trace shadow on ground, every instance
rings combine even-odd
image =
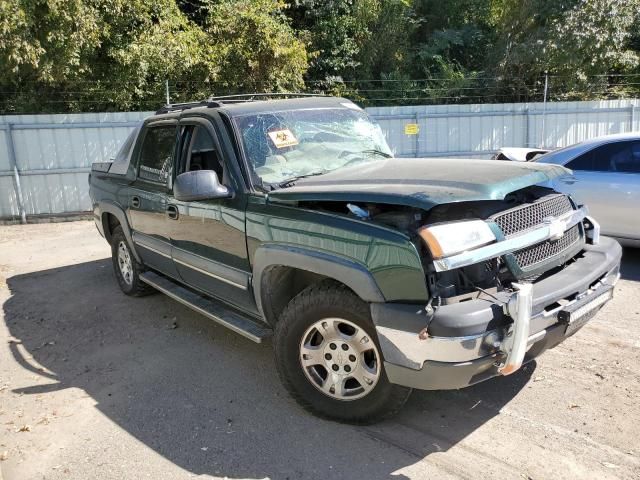
[[[640,281],[640,248],[627,248],[629,247],[623,249],[623,253],[621,269],[621,278],[628,280]]]
[[[456,392],[415,392],[405,409],[396,418],[371,427],[357,427],[320,420],[302,411],[287,395],[278,381],[269,345],[255,345],[158,294],[143,298],[129,298],[118,291],[109,260],[103,260],[12,277],[7,282],[12,295],[4,305],[5,320],[15,340],[11,347],[15,358],[23,367],[51,379],[52,383],[30,386],[13,392],[33,395],[73,387],[83,388],[96,402],[98,409],[119,427],[178,466],[196,474],[213,474],[235,478],[314,478],[318,477],[349,478],[356,474],[361,478],[387,478],[393,473],[438,451],[448,450],[493,417],[525,386],[535,368],[535,362],[519,373]],[[33,359],[55,374],[48,376],[33,366]],[[34,359],[22,357],[19,342]]]

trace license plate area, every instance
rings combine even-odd
[[[586,296],[558,313],[558,319],[559,323],[566,325],[565,330],[565,336],[570,336],[592,319],[602,306],[613,297],[613,286],[608,285],[599,289],[596,293]]]

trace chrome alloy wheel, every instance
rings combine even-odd
[[[314,323],[305,331],[300,344],[300,362],[306,377],[316,388],[331,398],[346,401],[359,399],[371,392],[378,382],[381,371],[381,357],[373,340],[364,329],[349,321],[337,318],[327,318]]]
[[[118,252],[117,256],[118,264],[122,277],[127,285],[132,285],[133,279],[133,270],[131,258],[130,253],[128,247],[124,241],[120,241],[118,245]]]

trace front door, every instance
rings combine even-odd
[[[137,163],[137,178],[130,188],[129,205],[129,220],[132,227],[135,246],[145,265],[175,278],[179,277],[171,257],[171,245],[169,231],[171,225],[169,217],[167,198],[168,184],[172,172],[175,153],[177,127],[176,122],[162,122],[155,124],[146,125],[141,133],[140,147],[134,153]]]
[[[255,303],[250,288],[250,272],[245,233],[245,217],[246,197],[242,190],[240,179],[235,178],[234,171],[229,165],[210,121],[193,119],[181,122],[181,143],[176,175],[193,170],[214,170],[222,183],[234,192],[232,198],[203,201],[183,202],[169,197],[169,206],[175,206],[177,213],[171,232],[174,261],[179,274],[184,282],[208,294],[233,305],[252,314],[256,312]]]

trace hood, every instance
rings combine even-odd
[[[565,175],[570,171],[561,166],[535,163],[520,163],[477,159],[393,158],[344,168],[322,175],[298,180],[293,187],[279,189],[268,194],[268,201],[343,201],[405,205],[427,210],[439,204],[458,202],[488,200],[502,200],[507,194],[532,185],[543,184],[557,177]]]

